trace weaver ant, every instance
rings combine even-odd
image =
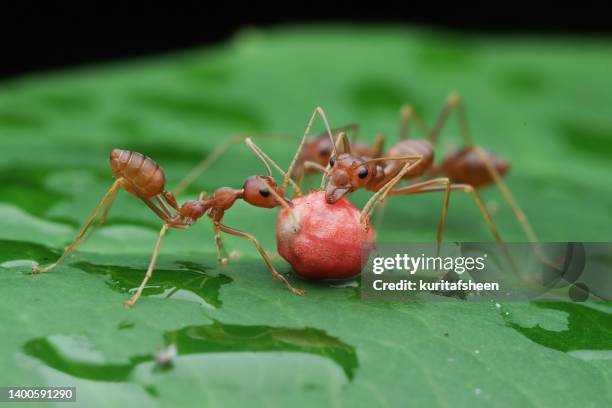
[[[328,137],[327,133],[322,133],[315,136],[307,138],[304,143],[296,164],[293,169],[291,175],[298,180],[298,185],[300,185],[304,177],[326,166],[331,158],[334,147],[334,142]],[[354,123],[337,128],[331,129],[332,135],[337,137],[342,132],[348,133],[350,130],[352,134],[351,142],[351,149],[354,155],[364,157],[377,158],[382,156],[384,146],[385,138],[382,134],[377,134],[373,143],[369,144],[363,143],[358,141],[358,134],[359,126]],[[429,131],[427,127],[420,117],[415,113],[411,107],[407,106],[402,109],[402,113],[400,125],[400,138],[406,138],[408,133],[408,127],[410,119],[414,118],[417,126],[422,133],[428,133]]]
[[[322,111],[320,112],[329,132],[312,137],[306,131],[288,173],[297,179],[299,187],[305,175],[317,170],[324,173],[321,188],[326,187],[326,198],[329,203],[334,203],[346,194],[361,188],[376,192],[361,211],[361,221],[369,217],[377,206],[390,195],[404,195],[444,191],[442,214],[437,235],[438,247],[441,242],[449,204],[450,190],[456,190],[470,193],[495,239],[508,255],[507,250],[489,212],[475,190],[493,184],[497,184],[529,239],[536,247],[541,259],[546,260],[540,249],[534,232],[503,179],[509,168],[508,162],[483,150],[474,144],[468,126],[464,105],[458,93],[451,93],[441,111],[431,132],[413,108],[407,105],[401,108],[400,140],[388,150],[387,156],[381,157],[385,138],[379,134],[371,146],[356,142],[358,126],[353,124],[331,130]],[[458,111],[461,133],[466,146],[445,158],[440,165],[434,165],[434,147],[441,132],[445,126],[450,113],[454,108]],[[427,175],[434,176],[439,174],[447,176],[422,181],[409,186],[392,189],[402,179],[413,180]],[[413,119],[423,134],[428,134],[427,139],[409,139],[409,126]],[[336,149],[339,144],[344,145],[344,153],[338,154]],[[353,131],[353,141],[349,142],[346,131]],[[287,178],[280,190],[285,193]],[[296,195],[301,196],[300,191],[296,188]],[[335,143],[332,135],[338,136]],[[329,184],[324,185],[329,176]]]
[[[486,151],[474,144],[468,125],[464,104],[459,94],[451,93],[441,111],[431,132],[410,105],[403,106],[401,110],[400,140],[391,146],[384,157],[380,155],[384,142],[384,137],[378,135],[375,143],[376,149],[365,150],[362,148],[358,150],[349,141],[346,133],[340,133],[335,141],[328,139],[326,146],[332,146],[326,163],[320,156],[317,160],[306,160],[297,167],[302,169],[301,177],[308,171],[318,170],[324,173],[320,189],[326,188],[326,198],[329,203],[334,203],[346,194],[362,188],[375,193],[365,205],[361,213],[362,220],[372,214],[376,206],[384,201],[388,196],[418,194],[432,192],[445,192],[441,219],[437,235],[437,243],[441,242],[448,209],[450,190],[456,190],[470,193],[495,239],[507,253],[505,246],[489,212],[479,196],[476,190],[495,183],[500,189],[504,198],[510,206],[529,240],[534,243],[541,259],[547,262],[545,255],[541,252],[533,229],[503,179],[509,168],[509,162]],[[450,154],[438,165],[434,165],[434,147],[453,108],[458,111],[460,128],[465,147]],[[409,139],[409,123],[413,118],[421,130],[428,135],[427,139]],[[446,176],[422,181],[404,187],[392,188],[402,179],[413,180],[427,175],[431,176],[442,175]],[[314,141],[302,140],[302,148],[307,149]],[[343,145],[343,153],[336,152],[339,145]],[[411,166],[405,167],[403,160],[411,161]],[[301,154],[304,158],[313,156]]]
[[[241,189],[222,187],[216,190],[209,199],[204,192],[200,193],[197,200],[188,200],[180,207],[173,194],[165,190],[165,174],[159,165],[152,159],[139,153],[120,149],[112,149],[110,156],[110,164],[115,180],[86,222],[74,241],[67,247],[57,261],[46,266],[33,266],[34,273],[46,272],[56,267],[81,243],[87,231],[91,227],[102,208],[106,207],[99,221],[100,225],[104,222],[118,192],[122,188],[142,201],[164,222],[151,258],[145,277],[135,293],[126,303],[126,307],[132,307],[141,295],[145,286],[152,275],[162,241],[167,230],[171,228],[186,229],[196,223],[198,219],[206,215],[212,220],[218,253],[218,259],[221,264],[225,263],[222,252],[221,232],[247,239],[254,244],[273,276],[285,284],[288,289],[297,294],[302,295],[303,291],[292,286],[274,267],[268,256],[254,236],[223,224],[222,220],[225,213],[239,199],[259,208],[273,208],[281,206],[290,209],[290,203],[280,192],[269,165],[265,158],[270,159],[251,141],[247,139],[247,145],[255,152],[266,168],[268,174],[248,177]],[[276,169],[287,179],[290,179],[276,164],[272,162]]]

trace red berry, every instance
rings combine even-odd
[[[324,192],[314,191],[309,194],[292,200],[294,219],[287,208],[283,208],[278,215],[276,228],[277,246],[279,254],[291,264],[294,270],[299,276],[311,279],[343,279],[357,275],[363,267],[362,255],[368,256],[374,245],[375,234],[368,219],[364,227],[360,222],[360,212],[345,197],[333,204],[326,203]]]

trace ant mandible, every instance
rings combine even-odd
[[[225,213],[239,198],[256,207],[265,208],[273,208],[283,206],[290,210],[290,203],[280,192],[269,165],[262,155],[260,149],[251,141],[247,139],[247,144],[255,153],[266,167],[268,175],[260,175],[248,177],[241,189],[222,187],[216,190],[209,199],[203,191],[196,200],[190,200],[179,206],[173,194],[165,190],[165,174],[159,165],[152,159],[139,153],[120,149],[113,149],[110,155],[110,163],[113,174],[116,179],[97,206],[75,239],[64,251],[57,261],[46,266],[33,266],[33,273],[46,272],[58,266],[81,242],[103,207],[106,207],[99,221],[100,225],[104,222],[118,192],[122,188],[144,202],[164,223],[160,231],[145,277],[135,293],[126,303],[127,308],[135,304],[153,273],[161,243],[167,230],[171,228],[186,229],[196,223],[198,219],[206,215],[212,220],[218,253],[219,262],[223,264],[221,232],[247,239],[253,243],[274,277],[284,283],[286,287],[294,293],[301,295],[305,292],[295,288],[281,275],[277,272],[268,256],[254,236],[223,224],[222,220]],[[284,176],[287,175],[273,162],[276,169]]]

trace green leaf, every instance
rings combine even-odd
[[[612,54],[603,40],[497,39],[400,29],[321,27],[244,32],[225,46],[116,65],[21,78],[0,85],[0,323],[4,333],[0,341],[0,384],[27,386],[77,386],[77,406],[331,406],[608,406],[612,400],[611,312],[609,304],[467,303],[459,300],[436,303],[369,303],[360,301],[358,281],[339,285],[306,283],[291,276],[289,265],[276,256],[273,263],[298,287],[308,290],[305,297],[295,296],[272,278],[250,242],[225,236],[226,247],[240,255],[224,267],[218,267],[213,233],[206,220],[185,231],[172,230],[164,241],[156,270],[136,308],[127,311],[122,304],[144,276],[161,224],[147,206],[121,191],[107,220],[65,264],[46,274],[31,275],[31,265],[53,261],[72,239],[112,182],[107,156],[113,147],[135,150],[151,156],[163,166],[170,190],[225,138],[237,133],[252,135],[260,146],[283,167],[287,167],[314,106],[323,106],[334,127],[357,121],[365,141],[383,131],[391,145],[397,136],[399,105],[409,101],[431,123],[449,91],[458,90],[466,99],[471,127],[478,143],[510,159],[513,167],[507,181],[543,241],[600,241],[609,239],[612,216],[612,192],[609,188],[609,153],[612,149],[612,121],[609,116]],[[380,242],[432,241],[435,237],[441,197],[423,196],[392,198],[378,236]],[[179,200],[224,186],[240,188],[246,177],[265,170],[243,145],[236,145],[214,165]],[[449,241],[492,240],[469,196],[453,195],[445,237]],[[267,251],[275,251],[275,210],[258,209],[239,202],[226,215],[225,224],[253,233]],[[481,193],[496,210],[495,221],[507,241],[526,240],[495,187]],[[461,144],[455,122],[443,134],[438,154]],[[159,351],[175,344],[177,355],[168,366],[159,362]],[[363,205],[369,194],[359,192],[351,196],[356,205]],[[284,138],[257,137],[262,133],[295,135]]]

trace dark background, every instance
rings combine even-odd
[[[227,10],[212,10],[207,7],[151,10],[151,6],[110,8],[93,4],[84,9],[75,11],[73,7],[55,7],[50,10],[41,9],[36,5],[0,13],[0,41],[2,45],[0,78],[9,78],[28,73],[170,51],[215,43],[228,39],[237,31],[245,27],[267,27],[281,24],[340,23],[364,23],[414,24],[460,31],[511,35],[524,34],[555,35],[563,34],[612,37],[612,6],[603,2],[581,2],[580,7],[557,4],[545,6],[534,3],[522,5],[514,2],[503,6],[498,2],[481,5],[468,5],[459,1],[452,7],[439,3],[406,2],[401,9],[383,9],[380,4],[372,3],[358,10],[353,3],[335,4],[335,11],[329,4],[324,6],[305,2],[293,4],[291,10],[258,5],[256,14],[237,1]]]

